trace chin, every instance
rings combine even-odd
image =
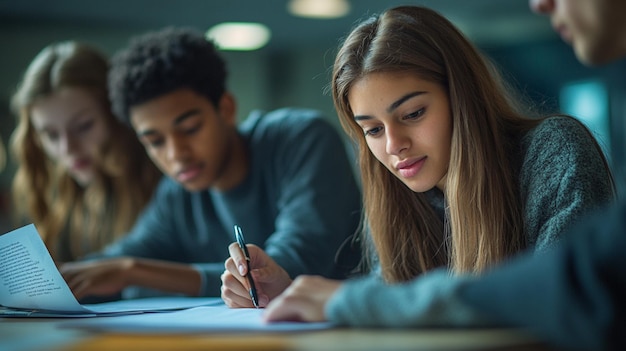
[[[71,176],[76,183],[80,186],[82,187],[86,187],[90,185],[93,181],[93,175],[89,175],[73,174]]]
[[[186,190],[190,192],[195,192],[207,190],[211,187],[211,184],[209,183],[197,181],[198,182],[182,183],[181,184],[185,189]]]
[[[436,186],[435,185],[420,183],[421,184],[409,183],[405,183],[406,186],[411,190],[416,193],[423,193],[428,191],[434,188]]]
[[[595,50],[585,47],[574,46],[575,54],[578,59],[582,64],[586,66],[591,67],[602,65],[612,61],[617,58],[612,57],[606,53]]]

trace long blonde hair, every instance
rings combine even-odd
[[[59,260],[72,260],[99,249],[130,229],[138,215],[150,198],[161,174],[147,156],[144,149],[132,131],[116,119],[111,112],[107,92],[108,61],[99,51],[85,44],[70,41],[49,45],[36,56],[29,66],[12,100],[12,108],[17,118],[17,126],[11,138],[11,151],[19,166],[13,180],[13,202],[15,206],[15,214],[20,221],[30,221],[34,222],[53,257]],[[31,108],[40,98],[44,98],[65,87],[84,89],[95,96],[107,113],[106,123],[112,137],[102,149],[96,179],[88,186],[82,187],[72,179],[64,168],[47,157],[30,119]]]
[[[364,209],[363,227],[369,229],[385,279],[391,282],[405,281],[437,266],[448,265],[455,272],[478,272],[526,247],[522,209],[516,176],[516,165],[512,160],[522,134],[536,126],[541,120],[522,116],[494,68],[463,35],[446,19],[428,8],[405,6],[391,9],[360,24],[350,33],[340,48],[334,64],[331,87],[334,103],[343,128],[359,146],[359,161],[363,187]],[[404,72],[441,85],[448,93],[453,127],[450,160],[445,187],[446,213],[449,226],[441,221],[423,193],[414,193],[384,167],[370,152],[361,129],[356,123],[348,101],[348,94],[355,81],[373,72]]]

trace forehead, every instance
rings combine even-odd
[[[30,111],[30,119],[34,126],[42,128],[60,126],[71,123],[75,120],[87,115],[101,115],[95,112],[103,112],[103,108],[99,100],[91,92],[86,89],[72,87],[68,87],[36,100],[32,105]]]
[[[378,106],[381,108],[387,108],[389,104],[395,101],[408,93],[419,92],[429,93],[442,91],[444,89],[438,84],[422,78],[418,74],[411,72],[375,72],[367,75],[359,79],[353,84],[348,93],[348,99],[352,108],[368,106]]]
[[[404,89],[408,87],[431,87],[438,84],[422,78],[418,73],[410,71],[403,71],[399,72],[395,71],[389,72],[375,72],[367,74],[357,79],[352,85],[349,91],[350,95],[355,89],[376,89],[382,93],[381,87],[385,87],[394,89]]]
[[[209,99],[189,89],[183,89],[165,94],[138,105],[131,107],[130,112],[130,120],[133,127],[138,133],[148,129],[152,130],[163,129],[168,129],[174,126],[183,117],[190,115],[204,116],[206,111],[210,111],[215,113],[215,108]],[[191,113],[196,111],[201,113]]]

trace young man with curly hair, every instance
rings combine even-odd
[[[153,161],[165,175],[153,199],[128,235],[124,239],[113,244],[88,261],[65,264],[60,269],[76,297],[118,294],[121,290],[126,298],[165,293],[173,293],[194,296],[220,296],[221,277],[231,244],[235,241],[233,225],[242,227],[247,241],[263,248],[294,277],[301,274],[319,274],[330,277],[344,278],[348,269],[336,263],[335,257],[341,245],[355,232],[360,216],[360,193],[342,140],[338,132],[315,110],[286,108],[268,112],[253,111],[241,124],[237,124],[235,96],[226,88],[226,65],[215,46],[200,33],[188,28],[169,28],[135,37],[128,46],[113,57],[109,78],[110,96],[116,116],[131,125]]]

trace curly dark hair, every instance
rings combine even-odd
[[[130,124],[129,111],[131,107],[138,105],[160,96],[182,88],[188,88],[206,97],[217,106],[225,90],[227,72],[225,63],[214,43],[205,37],[202,33],[191,28],[167,27],[159,31],[149,32],[131,39],[128,47],[116,53],[111,60],[111,68],[108,76],[109,94],[113,111],[118,118],[125,123]]]

